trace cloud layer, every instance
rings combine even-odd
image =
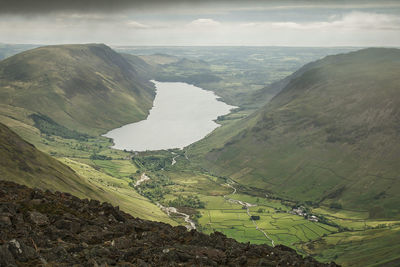
[[[50,44],[61,43],[101,42],[113,45],[270,45],[305,46],[400,46],[400,2],[384,0],[378,4],[374,1],[341,0],[325,1],[302,0],[298,1],[256,0],[243,1],[235,0],[208,1],[188,0],[75,0],[66,1],[56,0],[0,0],[0,30],[1,42]]]
[[[71,12],[88,13],[97,12],[104,13],[124,11],[131,9],[136,9],[160,7],[167,7],[173,5],[198,5],[216,1],[206,0],[199,1],[197,0],[168,0],[170,1],[162,0],[0,0],[0,14],[42,14],[54,12]],[[218,2],[241,2],[237,0],[228,0]]]
[[[352,12],[347,14],[346,14],[339,18],[334,18],[327,21],[305,22],[294,22],[290,21],[280,22],[269,22],[247,23],[241,24],[241,26],[257,28],[273,28],[280,29],[303,30],[400,30],[400,17],[396,15],[359,12]]]
[[[70,12],[77,13],[109,13],[139,9],[172,8],[180,7],[184,6],[193,9],[210,6],[223,10],[227,8],[242,10],[267,9],[272,10],[296,8],[310,8],[314,7],[321,8],[342,8],[367,7],[400,6],[399,0],[382,0],[378,1],[370,0],[248,0],[244,1],[240,0],[0,0],[0,14],[35,14],[60,13]]]

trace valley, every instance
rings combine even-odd
[[[75,179],[84,185],[76,190],[68,184],[70,178],[62,178],[62,184],[43,176],[43,183],[33,183],[31,177],[20,179],[20,183],[45,189],[68,191],[79,196],[107,201],[136,217],[178,225],[210,234],[218,231],[240,242],[289,246],[302,255],[310,255],[323,262],[334,261],[345,266],[364,266],[398,262],[400,223],[397,204],[397,146],[393,118],[397,118],[395,76],[398,70],[397,51],[377,51],[364,55],[354,54],[360,62],[354,63],[344,71],[345,56],[331,57],[307,65],[284,81],[277,81],[298,68],[291,60],[283,60],[289,64],[266,81],[265,77],[248,87],[255,80],[251,77],[237,75],[246,67],[239,63],[228,69],[231,62],[216,64],[220,57],[218,52],[194,49],[191,53],[202,55],[200,59],[209,58],[209,62],[197,62],[185,48],[171,56],[155,54],[153,50],[137,58],[122,57],[101,46],[69,48],[68,58],[83,49],[93,51],[106,61],[103,73],[96,73],[98,78],[82,83],[89,88],[100,88],[104,94],[89,105],[81,103],[91,98],[93,92],[84,90],[71,97],[67,88],[61,86],[67,80],[51,77],[47,81],[51,86],[50,98],[38,85],[36,103],[46,94],[45,101],[66,102],[61,112],[57,112],[58,105],[29,106],[24,103],[31,101],[26,95],[30,78],[21,83],[18,72],[14,73],[13,80],[3,78],[21,58],[9,58],[0,70],[3,99],[0,105],[0,121],[38,149],[66,165]],[[190,82],[219,94],[223,100],[240,107],[229,114],[218,117],[216,123],[222,125],[205,138],[182,149],[140,151],[112,149],[113,141],[101,135],[115,127],[144,119],[150,110],[154,95],[154,88],[146,81],[163,75],[165,81]],[[363,86],[368,94],[366,101],[371,107],[372,99],[381,96],[372,89],[374,82],[362,76],[363,71],[370,73],[376,70],[364,62],[364,58],[381,58],[392,58],[391,70],[379,76],[378,80],[393,79],[393,84],[385,86],[384,110],[378,103],[376,109],[387,111],[375,115],[374,110],[358,113],[366,104],[360,100],[360,94],[354,88]],[[205,66],[206,72],[220,77],[207,84],[185,79],[199,70],[193,62],[188,63],[182,56]],[[342,103],[351,112],[351,117],[335,105],[335,99],[351,93],[353,101]],[[134,102],[132,114],[119,115],[132,104],[125,97],[144,100]],[[336,91],[335,78],[343,86],[351,80],[348,90]],[[104,107],[105,99],[113,98],[113,86],[118,87],[117,98]],[[117,71],[129,62],[131,70],[120,77]],[[71,113],[73,98],[79,99],[80,109]],[[367,122],[374,126],[367,129],[360,123],[354,128],[350,127],[353,122]],[[236,77],[234,86],[227,83],[229,71]],[[106,115],[103,122],[92,120],[98,113]],[[259,66],[247,58],[249,65],[247,72]],[[11,174],[2,172],[2,179],[15,180]],[[109,113],[112,105],[121,106],[118,111]],[[20,97],[10,97],[17,90],[22,90]],[[247,105],[254,96],[258,102],[253,105]],[[300,62],[308,60],[310,56],[299,57],[296,51]],[[341,118],[337,121],[331,117],[329,111]],[[249,57],[254,59],[253,49],[248,49]],[[131,82],[137,86],[137,90],[130,91]],[[25,57],[38,59],[28,51]],[[378,61],[375,68],[383,68],[382,62]],[[361,85],[353,81],[353,76],[359,78]],[[110,65],[115,76],[107,73]],[[325,100],[312,93],[315,89]],[[324,113],[320,107],[327,107],[329,112]],[[376,159],[384,159],[378,167]],[[316,57],[326,52],[315,53],[312,57]],[[94,73],[90,66],[85,72]],[[377,150],[381,158],[371,152]],[[331,93],[320,88],[331,88]],[[124,48],[125,54],[132,50]],[[335,64],[343,68],[334,69]],[[373,118],[380,118],[376,124]],[[288,58],[292,51],[283,57]],[[233,88],[242,88],[240,92]]]
[[[391,219],[370,219],[366,211],[355,211],[332,208],[328,206],[313,207],[305,203],[265,196],[271,193],[235,183],[236,193],[228,184],[233,182],[231,179],[213,175],[192,165],[184,156],[177,157],[175,165],[170,165],[177,152],[160,151],[156,152],[139,153],[134,161],[147,170],[153,179],[160,177],[164,181],[169,176],[169,185],[156,189],[154,180],[146,189],[146,195],[151,199],[170,204],[172,200],[181,206],[176,206],[180,210],[187,213],[192,213],[192,217],[196,222],[197,229],[207,233],[219,231],[239,241],[258,244],[273,243],[265,235],[272,239],[275,245],[282,244],[295,248],[298,252],[314,256],[320,260],[328,262],[334,260],[346,266],[357,265],[362,262],[366,265],[374,264],[371,260],[370,254],[376,255],[376,265],[397,258],[398,247],[390,245],[398,237],[400,221]],[[190,196],[198,196],[204,207],[193,209],[194,205],[188,201]],[[355,253],[352,257],[348,249],[357,247],[363,244],[366,253],[355,249]],[[174,201],[181,196],[185,199],[180,202]],[[257,216],[255,221],[250,220],[250,216]],[[381,257],[382,253],[393,258]],[[357,255],[357,261],[349,261]],[[395,235],[394,240],[388,237]],[[378,251],[375,246],[381,247]],[[313,221],[316,217],[318,222]]]
[[[193,166],[185,157],[185,151],[175,150],[171,151],[143,152],[136,154],[119,151],[120,155],[118,160],[92,160],[88,158],[73,158],[78,162],[85,162],[102,172],[111,174],[115,177],[126,177],[125,181],[129,181],[130,189],[145,197],[152,203],[159,203],[166,207],[175,207],[180,213],[188,214],[198,230],[207,233],[218,231],[241,242],[250,242],[256,244],[282,244],[295,248],[298,252],[308,255],[312,255],[322,261],[328,262],[333,260],[346,266],[351,266],[352,256],[347,253],[348,249],[354,250],[359,260],[363,260],[366,265],[371,264],[369,255],[376,253],[390,255],[395,259],[398,251],[397,244],[389,245],[394,242],[393,238],[399,231],[400,221],[389,219],[370,219],[367,211],[355,211],[331,208],[327,206],[314,207],[302,202],[294,202],[289,200],[266,197],[270,192],[248,187],[237,183],[233,185],[237,191],[233,194],[234,190],[228,184],[233,181],[228,178],[213,175],[206,171]],[[303,206],[308,214],[318,217],[319,223],[294,213],[293,209]],[[104,179],[99,181],[104,186],[116,191],[121,190],[119,185]],[[188,225],[183,216],[170,213],[170,218],[182,225]],[[135,187],[136,181],[140,181],[144,172],[150,179]],[[105,149],[100,154],[116,156]],[[260,217],[255,221],[251,221],[248,212],[253,216]],[[366,253],[355,248],[363,244]],[[63,162],[73,167],[71,160],[64,159]],[[79,172],[81,175],[90,177],[90,173]],[[249,203],[249,207],[243,210],[243,203]],[[124,157],[133,157],[134,160],[120,159]],[[267,238],[263,232],[265,232],[271,240]],[[174,157],[176,162],[172,165]],[[383,252],[381,247],[385,248]]]

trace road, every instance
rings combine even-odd
[[[229,198],[228,195],[227,195],[223,195],[224,199],[232,203],[238,204],[241,205],[246,208],[247,215],[248,215],[258,231],[260,231],[271,243],[272,247],[274,247],[275,246],[273,238],[272,240],[265,231],[257,225],[256,221],[252,219],[250,212],[250,207],[253,207],[258,205],[254,204],[238,200]],[[236,194],[237,190],[232,184],[233,183],[226,183],[227,186],[233,189],[233,192],[230,194],[229,195],[233,195]]]

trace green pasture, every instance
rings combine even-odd
[[[388,266],[397,266],[400,259],[398,252],[400,248],[400,226],[395,226],[383,229],[374,229],[363,231],[357,231],[337,233],[323,237],[311,242],[299,245],[300,248],[319,260],[325,262],[334,261],[344,266],[381,266],[385,264]]]
[[[296,243],[314,240],[320,237],[338,231],[333,227],[319,223],[308,221],[303,217],[275,210],[274,207],[282,208],[282,205],[277,205],[276,201],[271,201],[259,198],[257,206],[250,208],[250,214],[259,216],[260,220],[255,221],[259,228],[263,230],[274,240],[275,244],[282,244],[292,246]],[[230,202],[222,197],[218,196],[204,196],[200,199],[206,203],[206,208],[199,211],[202,216],[199,220],[202,231],[209,233],[215,231],[219,231],[225,234],[229,237],[245,242],[270,244],[270,241],[266,238],[262,232],[258,231],[248,215],[246,209],[243,209],[241,205]],[[230,195],[227,197],[251,203],[255,203],[256,197],[239,194],[237,195]],[[257,212],[260,208],[263,212]]]
[[[95,170],[93,167],[87,164],[79,162],[79,159],[61,158],[59,160],[70,167],[90,184],[100,192],[101,192],[104,197],[100,200],[109,202],[114,205],[119,206],[123,210],[137,217],[159,221],[161,221],[175,225],[177,223],[172,220],[155,205],[151,203],[144,197],[139,194],[131,187],[129,185],[130,180],[126,178],[115,178],[103,172]]]

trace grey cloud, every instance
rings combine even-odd
[[[313,5],[328,5],[332,4],[345,5],[351,3],[366,4],[375,2],[371,0],[295,0],[221,0],[0,0],[0,14],[43,14],[51,12],[76,12],[80,13],[111,12],[117,12],[129,9],[150,9],[155,7],[159,8],[175,6],[180,7],[185,6],[195,8],[199,6],[210,5],[219,5],[223,4],[227,6],[234,5],[245,6],[252,5],[279,5],[279,6],[304,4]],[[394,3],[397,1],[391,0],[380,1],[381,4],[388,3]]]
[[[100,12],[116,12],[128,9],[143,8],[150,8],[156,6],[164,6],[179,4],[196,4],[210,1],[208,0],[204,1],[192,0],[175,0],[171,1],[165,0],[0,0],[0,14],[42,14],[52,12],[79,12],[83,13]]]

